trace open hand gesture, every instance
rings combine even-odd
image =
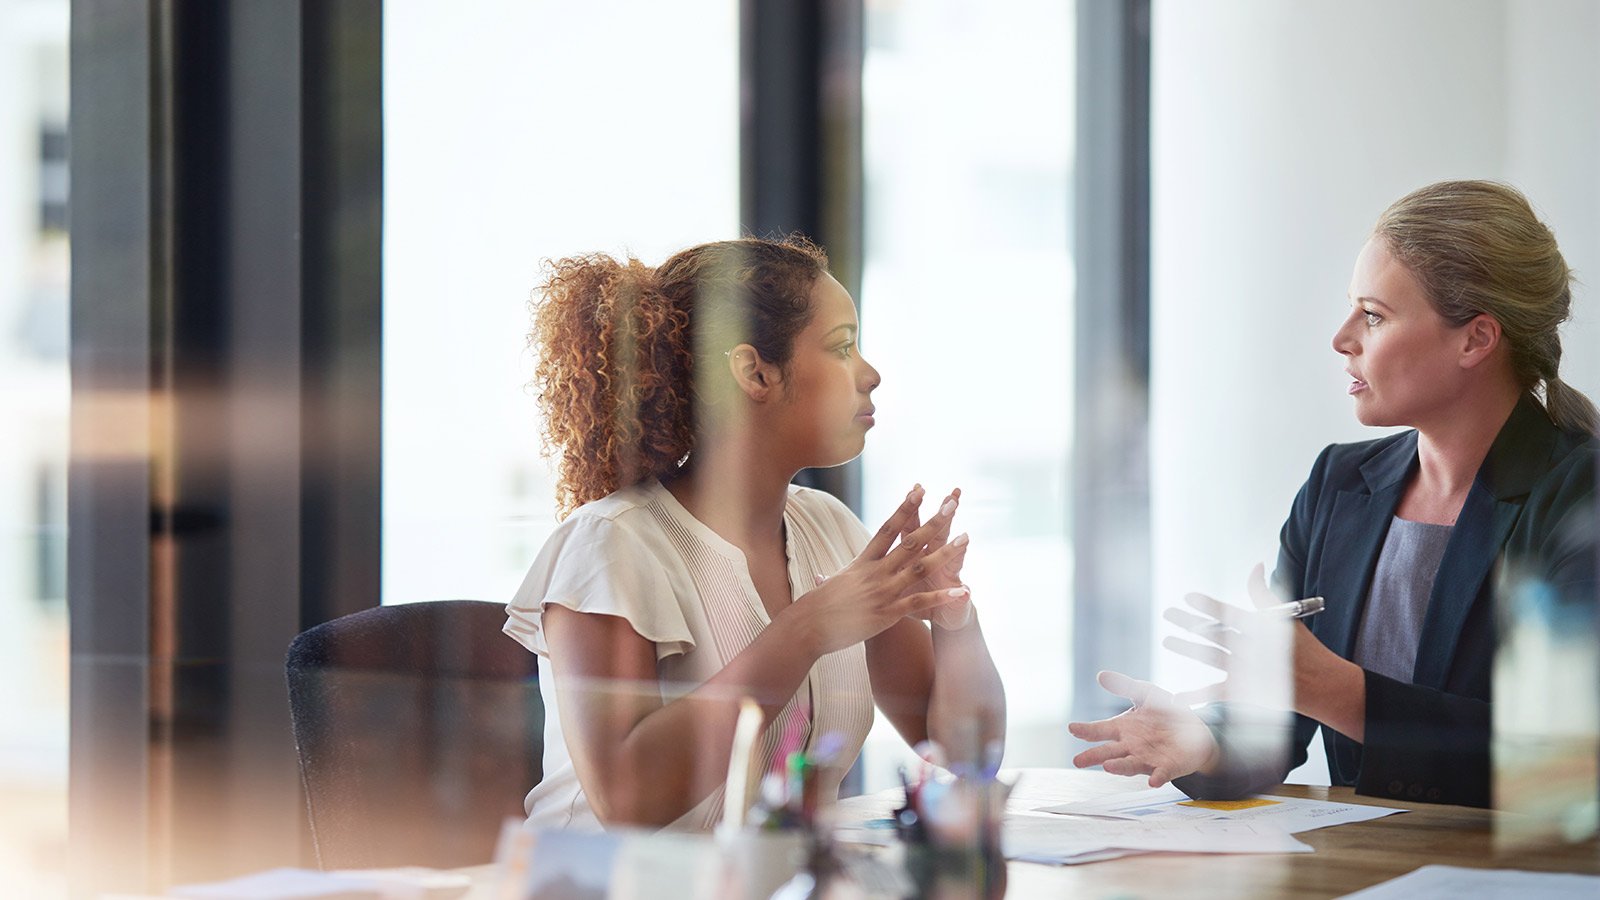
[[[1295,709],[1297,699],[1315,690],[1318,667],[1335,655],[1313,635],[1303,622],[1278,615],[1263,615],[1259,611],[1282,601],[1267,585],[1262,565],[1256,565],[1247,580],[1247,593],[1255,610],[1237,607],[1201,594],[1188,594],[1184,600],[1200,615],[1176,608],[1166,609],[1164,617],[1200,640],[1171,636],[1164,639],[1163,646],[1180,655],[1196,660],[1223,672],[1223,679],[1207,687],[1177,695],[1182,702],[1193,703],[1215,700],[1243,702],[1271,709]]]
[[[930,569],[922,579],[912,586],[912,592],[923,592],[964,587],[961,578],[968,540],[964,533],[949,541],[949,535],[961,496],[961,488],[954,488],[928,523],[935,529],[927,535],[923,553],[948,545],[960,547],[957,553],[936,569]],[[935,608],[926,617],[937,626],[952,630],[962,628],[973,618],[970,591],[966,596]],[[920,503],[923,497],[923,490],[920,485],[913,489],[897,514],[904,512],[909,504],[909,514],[903,518],[900,535],[903,546],[922,526],[920,519]]]
[[[943,586],[953,565],[957,574],[966,549],[965,541],[943,542],[955,510],[949,506],[926,523],[910,528],[923,492],[915,488],[849,565],[797,599],[785,613],[796,618],[802,636],[821,654],[835,651],[875,636],[905,616],[930,617],[942,606],[966,602],[969,591],[957,581],[953,586]]]
[[[1220,750],[1209,728],[1185,705],[1159,686],[1115,672],[1103,671],[1096,677],[1101,686],[1110,692],[1133,702],[1132,708],[1114,717],[1089,723],[1069,723],[1069,733],[1083,740],[1104,742],[1077,755],[1072,762],[1079,768],[1101,765],[1106,772],[1121,775],[1149,775],[1149,787],[1159,787],[1174,779],[1199,771],[1212,772],[1219,763]]]

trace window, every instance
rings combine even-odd
[[[686,245],[738,235],[738,3],[734,0],[698,0],[669,4],[624,0],[580,4],[547,0],[445,6],[413,0],[384,4],[385,127],[383,603],[457,598],[508,601],[554,525],[553,472],[543,463],[527,342],[529,295],[540,279],[540,260],[585,252],[633,253],[652,265]]]
[[[0,419],[7,433],[0,445],[0,680],[8,685],[7,715],[0,717],[0,841],[9,849],[0,865],[8,893],[19,896],[66,895],[68,675],[64,493],[68,446],[69,379],[67,354],[68,244],[66,229],[66,161],[68,0],[24,0],[0,6],[0,213]]]
[[[965,573],[1009,696],[1008,765],[1063,764],[1071,689],[1071,561],[1068,482],[1073,393],[1073,262],[1071,256],[1074,95],[1074,6],[1035,0],[1006,0],[998,5],[872,2],[867,7],[864,85],[866,250],[861,301],[863,353],[884,375],[874,399],[880,414],[863,459],[864,519],[875,528],[916,480],[936,499],[955,485],[964,489],[957,527],[974,535]],[[868,748],[865,789],[891,786],[903,745],[881,719]]]

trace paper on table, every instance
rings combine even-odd
[[[1039,812],[1066,815],[1107,817],[1148,822],[1232,821],[1266,824],[1284,832],[1297,833],[1329,826],[1371,820],[1407,810],[1396,808],[1282,797],[1259,797],[1265,804],[1233,809],[1209,806],[1202,803],[1190,804],[1183,793],[1169,785],[1162,788],[1121,793],[1083,802],[1051,805],[1039,808]]]
[[[1180,801],[1188,800],[1188,796],[1170,783],[1164,787],[1145,790],[1119,792],[1088,800],[1038,807],[1037,812],[1073,815],[1128,819],[1138,819]]]
[[[1589,900],[1600,895],[1600,876],[1590,875],[1467,868],[1430,864],[1407,874],[1346,896],[1346,900],[1450,900],[1466,896],[1489,897],[1515,897],[1519,900]]]
[[[1079,864],[1153,851],[1202,852],[1307,852],[1312,848],[1268,826],[1229,830],[1234,823],[1214,820],[1211,811],[1191,810],[1195,816],[1187,823],[1176,819],[1152,829],[1137,815],[1093,819],[1039,813],[1034,809],[1060,797],[1074,774],[1043,770],[1022,770],[1017,790],[1012,793],[1002,825],[1002,846],[1007,858],[1049,864]],[[840,820],[835,837],[847,842],[889,844],[895,840],[894,824],[885,818],[900,800],[899,790],[841,800],[836,807]],[[1106,801],[1064,805],[1075,809],[1096,807],[1114,812],[1148,803],[1164,794],[1159,791],[1122,792]],[[1169,807],[1186,796],[1172,788],[1162,802]]]
[[[1231,811],[1213,811],[1218,819],[1267,824],[1291,833],[1299,833],[1324,827],[1371,820],[1408,811],[1400,808],[1372,806],[1360,804],[1310,800],[1299,798],[1273,797],[1274,804]]]
[[[1280,829],[1255,823],[1216,821],[1116,821],[1033,813],[1018,813],[1007,816],[1002,827],[1002,847],[1007,857],[1038,862],[1070,863],[1112,858],[1108,851],[1123,855],[1128,852],[1259,853],[1311,852],[1312,848]]]

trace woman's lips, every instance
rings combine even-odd
[[[1353,379],[1347,390],[1347,394],[1354,394],[1366,390],[1368,386],[1366,382],[1358,378]]]

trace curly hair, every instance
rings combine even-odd
[[[752,238],[703,244],[678,252],[654,270],[632,257],[622,261],[598,252],[547,262],[544,281],[534,294],[529,342],[538,358],[534,381],[544,419],[545,455],[558,458],[557,505],[562,518],[580,506],[626,486],[675,473],[693,450],[703,408],[717,403],[720,383],[695,381],[699,364],[743,342],[752,345],[763,359],[785,369],[792,355],[794,336],[811,321],[810,288],[828,269],[825,251],[800,235],[771,240]],[[699,368],[710,376],[715,365]]]

